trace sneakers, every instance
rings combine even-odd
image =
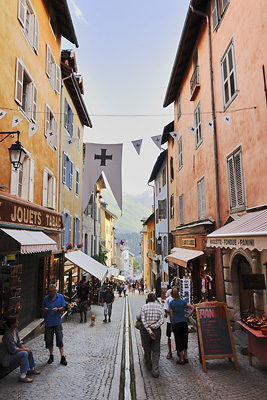
[[[25,383],[29,383],[33,382],[33,379],[27,378],[28,377],[22,378],[20,376],[19,381],[20,382]]]
[[[111,318],[110,319],[109,317],[108,322],[111,322]]]
[[[159,372],[154,370],[152,370],[152,375],[154,378],[158,378],[159,376]]]
[[[66,366],[67,364],[67,362],[65,356],[62,356],[61,359],[60,364],[61,362],[61,364]]]
[[[107,321],[106,317],[103,321],[105,324]]]
[[[49,364],[53,363],[54,359],[53,354],[51,354],[47,362]]]
[[[33,369],[32,370],[28,370],[27,373],[27,375],[39,375],[40,373],[40,371]]]

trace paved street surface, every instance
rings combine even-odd
[[[60,358],[57,347],[55,351],[55,361],[52,365],[47,365],[48,353],[44,346],[43,335],[30,341],[27,345],[33,350],[41,375],[33,378],[34,382],[30,384],[18,383],[19,369],[0,380],[0,400],[8,400],[19,399],[23,400],[38,399],[51,400],[56,398],[60,400],[77,399],[75,400],[96,399],[118,400],[119,386],[119,367],[116,363],[120,360],[122,323],[124,298],[116,296],[111,323],[103,324],[103,307],[93,305],[92,311],[96,316],[96,327],[90,327],[90,319],[87,323],[79,324],[79,313],[69,317],[64,325],[64,340],[66,356],[68,363],[67,367],[59,364]],[[146,369],[143,362],[143,355],[139,330],[132,329],[137,348],[132,348],[139,356],[136,374],[136,385],[138,389],[144,387],[145,393],[137,400],[166,399],[170,400],[185,399],[255,399],[266,398],[267,368],[253,357],[253,367],[248,366],[248,357],[240,354],[237,347],[237,353],[240,372],[236,372],[233,364],[226,360],[215,360],[207,361],[207,373],[204,373],[198,358],[198,349],[196,333],[189,333],[189,364],[184,366],[176,365],[176,356],[170,360],[165,359],[168,351],[164,325],[162,332],[162,338],[160,364],[160,376],[156,380]],[[135,314],[139,312],[141,307],[145,302],[145,295],[129,294],[129,300],[133,322],[135,322]]]

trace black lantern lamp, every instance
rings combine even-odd
[[[26,153],[26,151],[19,140],[20,131],[15,131],[17,132],[0,132],[0,134],[6,134],[6,135],[0,142],[1,142],[10,136],[14,137],[14,133],[18,135],[17,141],[11,145],[9,149],[10,161],[14,168],[16,170],[22,166]]]

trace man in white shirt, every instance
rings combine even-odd
[[[166,335],[168,339],[168,347],[169,351],[167,357],[167,359],[171,359],[172,358],[171,339],[171,324],[169,310],[170,306],[169,308],[170,303],[173,299],[171,296],[171,290],[168,290],[166,293],[166,299],[164,304],[164,308],[166,315],[167,313],[166,323],[167,321],[167,326]]]

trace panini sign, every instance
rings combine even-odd
[[[207,237],[207,247],[228,248],[232,249],[234,248],[238,249],[240,248],[253,250],[256,249],[260,251],[267,249],[267,245],[266,236],[243,237],[241,236],[239,237],[216,238]]]

